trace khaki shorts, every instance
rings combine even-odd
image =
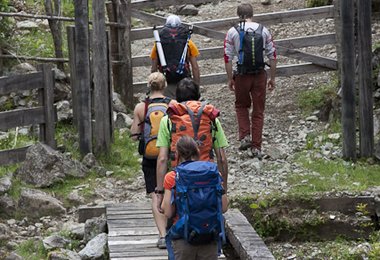
[[[181,239],[177,239],[179,240],[172,240],[172,244],[175,257],[176,260],[217,260],[218,258],[218,248],[217,243],[216,241],[205,245],[195,246],[188,244],[185,240]]]

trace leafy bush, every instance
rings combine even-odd
[[[0,16],[0,29],[1,27],[0,34],[0,49],[5,46],[8,37],[10,36],[11,32],[11,24],[10,19],[6,17]],[[0,11],[3,12],[9,12],[9,0],[0,0]]]
[[[308,8],[317,7],[329,5],[331,5],[333,1],[331,0],[307,0],[306,3],[306,5]]]

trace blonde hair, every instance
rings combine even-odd
[[[151,91],[158,91],[163,90],[166,86],[166,80],[164,75],[160,72],[154,72],[150,74],[148,78],[148,86],[150,87]]]

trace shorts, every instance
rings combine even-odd
[[[217,260],[218,258],[218,246],[216,241],[212,242],[208,244],[196,246],[188,244],[184,239],[179,239],[177,240],[172,240],[172,243],[174,255],[176,260],[186,260],[190,259],[205,260]]]
[[[142,170],[144,174],[145,183],[146,189],[147,194],[153,193],[157,185],[156,174],[156,172],[157,160],[154,160],[143,158],[142,165]]]

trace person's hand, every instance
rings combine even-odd
[[[157,211],[161,213],[162,213],[164,212],[162,208],[161,209],[161,205],[163,200],[163,194],[158,194],[158,193],[156,194],[157,198],[157,205],[156,203]]]
[[[229,80],[228,81],[228,86],[231,91],[235,91],[235,83],[233,79]]]
[[[270,79],[268,82],[267,87],[269,91],[273,91],[275,88],[275,80],[274,79]]]

